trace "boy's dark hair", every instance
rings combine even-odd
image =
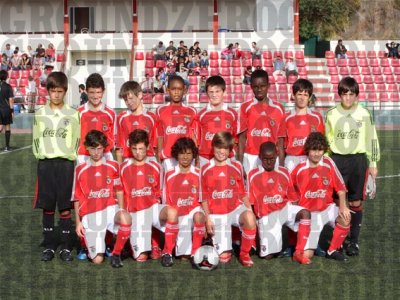
[[[103,79],[101,75],[97,73],[93,73],[91,74],[90,74],[86,81],[86,87],[87,91],[89,88],[101,88],[104,92],[105,88],[105,84]]]
[[[134,131],[129,134],[129,146],[136,145],[134,144],[144,143],[147,148],[149,144],[149,137],[148,133],[144,130],[140,129],[135,129]]]
[[[109,144],[106,136],[103,132],[96,130],[91,130],[86,134],[84,144],[87,147],[96,147],[100,145],[104,147],[105,149]]]
[[[359,86],[357,82],[354,78],[350,77],[346,77],[342,78],[338,85],[338,93],[340,96],[347,93],[348,92],[354,93],[357,97],[359,94]]]
[[[7,80],[8,76],[8,72],[4,70],[1,70],[0,73],[0,81],[4,81]]]
[[[233,150],[234,144],[234,139],[231,133],[225,131],[221,131],[217,133],[216,133],[213,138],[212,141],[212,147],[228,149],[231,151]]]
[[[61,88],[65,90],[63,91],[67,91],[68,89],[68,79],[66,75],[62,72],[57,71],[53,72],[52,72],[48,75],[46,83],[46,88],[49,92],[50,89],[58,88]]]
[[[252,83],[255,79],[259,78],[263,78],[266,79],[267,83],[269,83],[269,79],[268,74],[265,70],[261,69],[256,69],[251,75],[251,81]]]
[[[205,89],[207,91],[208,91],[208,87],[218,86],[219,87],[224,91],[226,90],[226,83],[224,79],[220,76],[216,75],[218,76],[211,76],[206,80]]]
[[[325,152],[328,150],[329,146],[326,138],[322,133],[318,132],[312,132],[308,136],[304,145],[304,152],[308,155],[310,150],[322,150]]]
[[[85,85],[83,84],[79,84],[78,88],[84,90],[85,90]]]
[[[298,92],[304,91],[308,93],[308,94],[310,97],[313,93],[313,84],[309,80],[300,78],[302,79],[300,79],[296,80],[293,84],[292,89],[293,95],[294,95]]]
[[[119,94],[119,98],[124,99],[126,99],[127,98],[129,94],[134,94],[132,95],[138,96],[139,93],[143,91],[142,90],[141,87],[139,83],[135,81],[128,81],[124,83],[123,83],[120,89]]]
[[[277,148],[275,144],[275,143],[269,141],[261,144],[259,148],[259,157],[262,153],[267,152],[276,152],[277,154]]]
[[[195,159],[197,157],[198,153],[198,149],[195,144],[193,140],[193,139],[186,137],[182,137],[178,139],[177,139],[173,146],[172,145],[171,151],[172,157],[178,160],[178,155],[187,151],[187,150],[191,150],[193,154],[193,158]]]
[[[177,81],[181,82],[184,87],[185,87],[185,83],[183,78],[177,75],[171,75],[170,77],[169,75],[168,82],[168,89],[170,86],[172,81]]]

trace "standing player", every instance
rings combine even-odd
[[[341,98],[341,103],[327,111],[326,118],[326,136],[328,140],[332,154],[332,158],[342,175],[348,191],[347,195],[351,211],[353,212],[350,234],[350,243],[347,245],[346,252],[349,256],[354,256],[359,254],[358,240],[362,221],[362,203],[366,198],[366,184],[368,172],[374,181],[378,173],[377,164],[380,158],[380,154],[379,143],[373,119],[369,111],[365,108],[358,104],[359,85],[354,78],[346,77],[339,82],[338,89],[338,93]]]
[[[200,186],[199,169],[191,164],[198,154],[198,150],[193,140],[186,137],[178,139],[173,146],[171,151],[174,158],[178,161],[178,165],[167,173],[165,177],[165,187],[163,190],[163,202],[177,209],[179,217],[179,232],[177,240],[175,252],[176,256],[184,255],[194,256],[197,249],[201,246],[205,231],[205,218],[199,203],[199,190]]]
[[[250,202],[254,206],[254,210],[258,220],[258,227],[260,239],[260,257],[264,257],[268,259],[272,258],[274,253],[281,251],[282,245],[282,226],[285,225],[298,233],[296,248],[293,259],[301,264],[310,264],[311,260],[304,254],[304,247],[310,234],[310,212],[306,209],[300,206],[296,205],[298,198],[293,186],[288,170],[280,166],[275,166],[278,154],[275,143],[270,142],[266,142],[260,145],[259,157],[262,165],[250,171],[248,178],[248,186]]]
[[[120,173],[124,194],[124,203],[126,210],[132,215],[132,227],[130,239],[134,257],[138,261],[146,261],[148,257],[147,252],[151,250],[151,235],[153,227],[165,232],[165,245],[163,250],[161,264],[166,267],[173,266],[172,252],[176,243],[176,238],[179,230],[178,219],[178,215],[177,210],[167,205],[160,204],[160,165],[155,161],[148,158],[146,154],[149,144],[149,137],[146,131],[139,129],[135,129],[129,136],[129,143],[133,158],[126,159],[122,164]]]
[[[186,91],[184,80],[180,77],[174,75],[169,77],[167,89],[171,102],[158,108],[156,114],[158,121],[157,131],[158,141],[158,156],[163,165],[165,173],[178,164],[172,156],[171,151],[173,145],[178,138],[183,137],[187,137],[195,139],[195,124],[194,120],[196,115],[196,111],[194,108],[186,106],[182,104],[183,97]]]
[[[291,111],[287,112],[280,128],[281,136],[285,138],[285,148],[286,156],[284,165],[291,172],[298,163],[305,161],[307,157],[304,152],[304,144],[309,134],[316,131],[324,133],[324,126],[323,119],[320,113],[310,109],[309,104],[310,98],[313,93],[313,85],[308,79],[299,79],[292,85],[292,94],[295,102],[295,106]]]
[[[61,242],[60,258],[65,261],[70,261],[73,259],[70,248],[71,212],[71,197],[73,184],[74,162],[77,157],[77,148],[79,144],[80,121],[78,112],[64,103],[64,99],[68,86],[68,80],[65,74],[61,72],[52,72],[48,77],[46,86],[50,99],[49,103],[40,108],[35,114],[33,125],[33,153],[38,160],[37,177],[37,187],[34,207],[39,208],[43,210],[43,232],[44,238],[43,245],[45,249],[42,254],[42,261],[49,261],[53,259],[56,247],[54,233],[54,218],[56,207],[60,214]]]
[[[11,130],[10,123],[11,125],[13,120],[14,105],[14,101],[13,96],[14,98],[12,87],[6,82],[8,75],[7,71],[1,69],[0,74],[0,134],[3,130],[3,126],[5,129],[5,146],[4,151],[10,151],[10,144]]]
[[[213,150],[211,144],[214,134],[221,131],[229,131],[235,138],[237,133],[237,127],[238,117],[236,111],[226,105],[223,101],[223,97],[226,88],[226,84],[223,78],[219,76],[210,76],[206,82],[205,89],[209,98],[209,104],[198,113],[197,118],[198,133],[199,157],[200,166],[206,165],[213,156]]]
[[[104,81],[101,75],[97,73],[93,73],[86,79],[86,88],[88,96],[88,102],[78,108],[81,118],[81,140],[78,151],[78,164],[89,159],[89,153],[83,143],[86,134],[91,130],[95,129],[104,133],[107,137],[108,145],[104,152],[106,159],[110,160],[114,159],[111,152],[114,147],[114,145],[116,134],[116,129],[115,124],[116,116],[114,111],[102,102],[103,94],[104,96],[105,86]]]
[[[150,146],[146,155],[150,158],[155,156],[156,138],[155,126],[156,126],[156,115],[144,108],[142,101],[143,95],[140,85],[134,81],[127,81],[122,85],[118,96],[123,99],[128,109],[120,113],[117,118],[117,130],[118,134],[115,154],[118,162],[122,163],[124,158],[133,157],[128,142],[130,133],[137,129],[143,129],[149,134],[150,140]]]
[[[350,222],[351,218],[349,209],[346,202],[346,188],[342,178],[333,161],[329,158],[323,155],[328,149],[328,144],[324,135],[319,132],[313,132],[307,138],[304,146],[304,150],[308,159],[304,162],[298,164],[291,174],[293,184],[300,197],[299,205],[307,209],[311,212],[311,231],[305,249],[305,255],[311,258],[317,246],[320,234],[325,224],[328,224],[334,228],[333,235],[326,257],[344,262],[348,259],[338,250],[342,245],[350,229]],[[335,190],[339,198],[337,206],[333,201],[332,195]]]
[[[283,138],[279,137],[279,128],[284,116],[284,109],[282,105],[269,99],[267,94],[269,86],[268,75],[266,71],[262,70],[255,70],[251,76],[251,87],[253,91],[255,100],[246,102],[241,105],[239,115],[239,137],[238,158],[243,164],[246,174],[259,163],[258,158],[259,147],[263,142],[270,141],[278,145],[279,162],[282,166],[284,160],[283,143]]]
[[[87,249],[89,249],[88,254],[94,264],[98,264],[102,263],[104,259],[104,254],[106,249],[105,240],[107,230],[113,233],[117,232],[116,242],[112,253],[111,262],[112,267],[117,268],[123,266],[120,255],[126,241],[129,239],[131,226],[131,217],[123,208],[123,195],[121,183],[119,175],[119,167],[118,163],[114,161],[106,160],[103,156],[104,149],[109,145],[105,134],[96,130],[90,130],[85,138],[84,144],[90,155],[90,159],[77,166],[75,170],[75,174],[74,193],[71,200],[74,202],[76,226],[75,229],[78,237],[84,239]],[[118,204],[114,197],[116,194]],[[96,220],[103,220],[100,223]]]
[[[226,263],[230,261],[231,257],[232,241],[231,226],[240,227],[242,232],[241,245],[239,259],[243,266],[251,267],[254,264],[249,254],[255,238],[256,232],[256,221],[245,191],[242,166],[238,161],[232,160],[228,157],[234,146],[234,137],[228,132],[219,132],[214,135],[212,142],[214,157],[205,165],[201,169],[201,191],[200,196],[201,202],[206,218],[206,227],[207,231],[212,237],[214,245],[220,257],[221,263]]]

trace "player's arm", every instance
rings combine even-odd
[[[123,190],[117,190],[116,193],[117,202],[120,209],[124,209],[124,203]]]
[[[85,230],[82,224],[81,219],[79,213],[79,201],[74,201],[75,220],[75,230],[77,235],[81,238],[84,236],[85,232]]]
[[[158,136],[157,141],[157,151],[156,158],[158,162],[161,162],[161,156],[163,155],[161,155],[163,147],[164,141],[164,137],[162,136]]]
[[[369,163],[369,172],[373,178],[375,180],[378,174],[377,162],[379,161],[380,157],[380,150],[379,141],[377,135],[376,129],[371,114],[369,120],[366,121],[367,126],[366,127],[366,134],[365,132],[366,140],[366,152]]]
[[[239,133],[238,138],[239,136],[238,152],[237,157],[239,162],[243,163],[244,150],[246,142],[246,131],[242,131],[244,132]]]
[[[279,160],[279,164],[280,166],[284,166],[285,156],[284,144],[285,138],[283,137],[278,137],[277,143],[277,147]]]
[[[350,211],[350,210],[347,205],[346,196],[346,191],[345,191],[341,190],[343,191],[338,191],[337,194],[339,198],[339,214],[344,220],[349,222],[351,218]]]
[[[207,233],[214,236],[215,228],[214,224],[210,217],[210,213],[207,199],[206,201],[201,201],[202,209],[203,209],[206,221],[206,225]]]
[[[115,154],[117,162],[120,164],[123,162],[123,153],[122,148],[119,148],[119,147],[115,149]]]

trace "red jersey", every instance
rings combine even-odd
[[[196,111],[194,108],[183,105],[166,104],[166,105],[161,106],[157,109],[156,114],[158,122],[157,131],[157,137],[163,137],[163,148],[160,157],[161,159],[172,158],[171,149],[176,140],[181,137],[195,138],[195,121]]]
[[[279,167],[271,171],[265,171],[261,165],[256,168],[252,169],[249,173],[248,187],[250,203],[254,205],[254,210],[257,217],[260,218],[273,212],[281,210],[286,205],[288,201],[297,201],[298,198],[293,186],[288,170],[283,167]]]
[[[78,151],[78,155],[85,155],[89,156],[89,153],[84,145],[85,137],[87,133],[91,130],[97,130],[102,132],[106,135],[109,144],[104,151],[106,153],[111,152],[114,147],[114,145],[117,133],[115,124],[116,116],[115,112],[110,108],[103,103],[99,111],[91,111],[89,108],[89,103],[85,103],[77,109],[80,113],[81,127],[81,134],[80,143]]]
[[[298,115],[294,109],[286,113],[285,120],[281,123],[280,132],[280,136],[285,136],[285,142],[286,154],[289,155],[296,156],[305,155],[304,150],[303,150],[306,139],[311,132],[320,132],[324,135],[324,124],[323,119],[320,113],[309,109],[307,109],[307,114],[303,115]]]
[[[147,159],[143,165],[135,165],[133,159],[129,159],[122,162],[120,169],[120,175],[124,193],[124,203],[125,207],[128,212],[136,212],[150,207],[154,204],[160,202],[160,166],[157,162]]]
[[[253,155],[258,155],[260,145],[264,142],[270,141],[276,143],[279,136],[279,127],[284,118],[284,109],[282,105],[276,102],[271,100],[266,104],[260,102],[255,99],[254,100],[243,103],[240,108],[239,117],[239,127],[238,132],[241,133],[247,130],[246,136],[247,140],[244,152]]]
[[[340,191],[347,191],[342,177],[333,161],[329,158],[324,156],[316,167],[310,167],[309,159],[299,165],[292,171],[291,175],[294,187],[299,195],[299,205],[306,208],[312,212],[325,210],[329,204],[333,202],[333,196],[332,198],[333,191],[339,192]]]
[[[229,131],[235,138],[237,135],[237,128],[238,116],[235,110],[231,108],[226,104],[224,104],[221,110],[216,111],[212,110],[210,105],[202,109],[197,115],[196,121],[198,135],[199,155],[208,159],[211,159],[213,156],[213,150],[211,144],[213,138],[215,133],[222,131]]]
[[[123,149],[123,157],[128,158],[133,157],[131,151],[129,147],[129,134],[136,129],[140,129],[144,130],[149,134],[150,146],[147,152],[147,156],[155,156],[154,149],[157,145],[156,134],[155,130],[156,122],[156,118],[155,114],[145,109],[144,109],[142,114],[138,115],[134,115],[130,110],[124,111],[119,114],[117,118],[117,147]]]
[[[195,207],[199,206],[199,188],[200,183],[199,174],[199,169],[191,165],[189,173],[181,173],[178,165],[173,169],[166,173],[165,180],[165,184],[163,192],[163,199],[165,203],[176,208],[178,211],[178,215],[181,216],[188,215]]]
[[[226,160],[226,165],[220,166],[215,165],[215,160],[211,158],[210,162],[203,166],[201,170],[201,183],[200,202],[207,201],[210,213],[213,214],[226,214],[232,211],[242,204],[241,200],[246,194],[244,186],[242,165],[238,162],[230,159]]]
[[[117,162],[103,159],[101,165],[97,166],[92,165],[91,160],[76,166],[74,177],[74,186],[73,190],[72,201],[79,201],[79,215],[82,216],[102,210],[109,206],[117,204],[117,202],[114,196],[114,191],[122,189],[119,173],[119,166]]]

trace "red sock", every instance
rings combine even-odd
[[[123,248],[127,240],[129,239],[131,230],[131,225],[125,224],[120,224],[119,230],[118,231],[116,240],[112,254],[113,255],[120,255]]]
[[[80,244],[82,249],[86,249],[87,248],[86,244],[85,239],[86,238],[82,237],[80,239]]]
[[[297,234],[296,251],[304,251],[304,248],[306,244],[310,233],[310,229],[311,221],[310,219],[301,219],[299,223],[298,231]],[[289,232],[294,232],[290,230]]]
[[[176,244],[176,241],[177,235],[179,231],[179,226],[178,222],[167,222],[166,224],[165,237],[165,243],[163,251],[163,254],[167,253],[168,254],[172,254],[172,252]]]
[[[113,234],[109,231],[107,229],[106,233],[105,240],[106,247],[110,247],[111,248],[113,241]]]
[[[331,253],[336,250],[340,248],[344,241],[350,230],[350,226],[346,227],[341,226],[340,224],[336,224],[336,226],[333,232],[333,235],[330,246],[328,250],[329,253]]]
[[[251,248],[254,243],[256,235],[256,228],[252,229],[247,229],[243,228],[242,231],[241,245],[240,252],[240,256],[248,254],[250,252]]]
[[[160,231],[156,228],[153,227],[152,229],[151,242],[152,248],[160,248]]]
[[[194,224],[194,226],[192,236],[192,250],[191,255],[193,256],[202,243],[205,231],[205,225],[203,224]]]
[[[291,246],[295,246],[297,243],[297,236],[295,232],[289,228],[288,229],[288,245]],[[301,223],[301,220],[300,221]]]
[[[231,227],[232,233],[232,240],[233,244],[235,244],[239,245],[241,240],[241,232],[239,228],[235,226],[233,226]]]

